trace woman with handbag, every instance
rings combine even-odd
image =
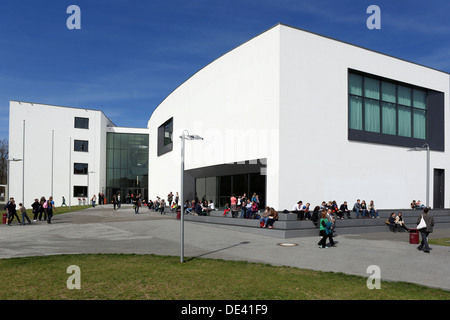
[[[426,253],[430,253],[429,248],[428,242],[428,238],[429,234],[433,232],[434,220],[432,216],[428,213],[430,209],[429,207],[425,207],[421,216],[418,217],[417,224],[417,228],[419,231],[421,235],[422,240],[420,245],[419,245],[417,249],[422,251]]]

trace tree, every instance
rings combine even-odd
[[[4,139],[0,139],[0,184],[6,184],[7,182],[7,169],[8,149],[8,141],[5,137]]]

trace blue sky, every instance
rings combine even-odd
[[[280,22],[441,70],[450,73],[450,0],[418,1],[388,0],[160,0],[19,0],[0,2],[0,139],[8,137],[9,100],[16,100],[102,110],[117,126],[132,127],[146,127],[152,112],[174,89],[200,69],[223,54]],[[70,30],[66,27],[67,9],[73,3],[81,8],[81,30]],[[370,30],[365,26],[370,14],[365,13],[369,5],[378,5],[381,10],[381,30]]]

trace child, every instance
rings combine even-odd
[[[226,215],[230,210],[228,203],[226,203],[224,210],[223,216],[227,216]]]
[[[31,221],[27,214],[26,210],[21,202],[20,204],[19,202],[19,210],[21,211],[22,215],[22,225],[25,225],[25,217],[30,225],[31,223]]]

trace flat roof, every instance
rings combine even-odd
[[[90,108],[74,107],[65,106],[48,104],[44,103],[34,102],[24,101],[14,100],[10,100],[10,102],[18,102],[19,104],[24,103],[40,105],[52,107],[66,108],[73,109],[82,110],[93,111],[102,113],[105,118],[107,118],[112,125],[116,126],[112,120],[108,117],[106,116],[102,110],[92,109]]]

